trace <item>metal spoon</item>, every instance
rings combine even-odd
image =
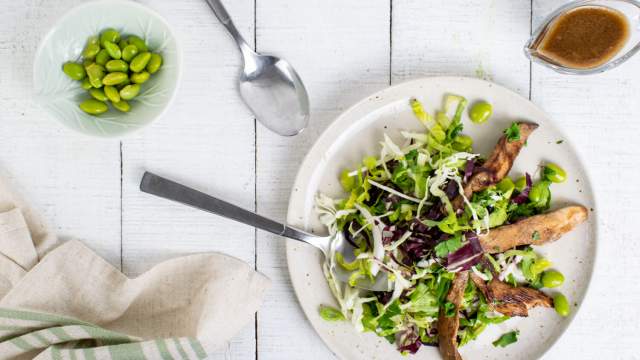
[[[328,255],[332,238],[328,236],[324,237],[311,234],[267,218],[196,190],[172,181],[149,172],[145,172],[140,185],[140,191],[187,205],[221,216],[291,239],[300,241],[311,245],[321,250],[324,256]],[[376,291],[389,291],[388,275],[384,271],[380,271],[374,280],[362,279],[356,283],[356,287]],[[336,252],[341,252],[346,261],[354,260],[354,249],[341,233],[337,233],[336,238]],[[334,268],[336,276],[340,281],[345,282],[349,280],[350,273],[338,266]]]
[[[227,29],[236,42],[244,60],[244,68],[239,80],[240,93],[245,103],[261,123],[269,129],[281,135],[290,136],[298,134],[307,126],[309,117],[309,102],[307,92],[300,78],[292,66],[285,60],[273,56],[261,55],[253,51],[240,34],[230,18],[222,3],[218,0],[205,0],[220,21]]]

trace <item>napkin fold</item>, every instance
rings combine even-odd
[[[0,180],[0,359],[7,359],[204,359],[207,353],[225,344],[246,324],[252,319],[270,283],[269,279],[238,259],[218,253],[190,255],[163,262],[136,278],[130,279],[80,242],[74,240],[59,244],[40,219]]]

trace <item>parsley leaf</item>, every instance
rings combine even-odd
[[[504,130],[504,134],[505,134],[508,141],[509,142],[517,141],[520,140],[520,129],[517,123],[513,122],[508,128]]]
[[[436,245],[435,249],[436,253],[436,256],[443,258],[449,254],[457,250],[461,247],[461,236],[458,235],[447,240],[443,241]]]
[[[536,230],[532,233],[531,238],[534,240],[540,240],[540,233]]]
[[[519,330],[515,330],[504,334],[497,340],[493,342],[492,341],[493,346],[498,347],[505,347],[513,343],[517,342],[519,333]]]

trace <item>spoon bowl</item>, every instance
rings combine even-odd
[[[274,56],[262,55],[253,52],[245,57],[245,66],[239,80],[239,90],[244,102],[264,126],[281,135],[288,136],[298,135],[307,125],[309,117],[309,105],[307,92],[300,78],[294,69],[287,61]]]
[[[239,90],[244,102],[263,125],[272,131],[284,136],[292,136],[298,134],[307,126],[309,117],[309,102],[307,92],[298,74],[288,62],[275,56],[257,54],[246,42],[236,28],[220,0],[205,0],[212,10],[234,39],[243,56],[244,64],[243,71],[239,80]]]

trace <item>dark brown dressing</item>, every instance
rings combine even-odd
[[[623,48],[629,37],[629,24],[625,15],[617,10],[601,6],[582,6],[569,11],[557,17],[535,42],[534,48],[539,55],[555,63],[569,68],[584,69],[594,68],[604,64],[612,58]]]

